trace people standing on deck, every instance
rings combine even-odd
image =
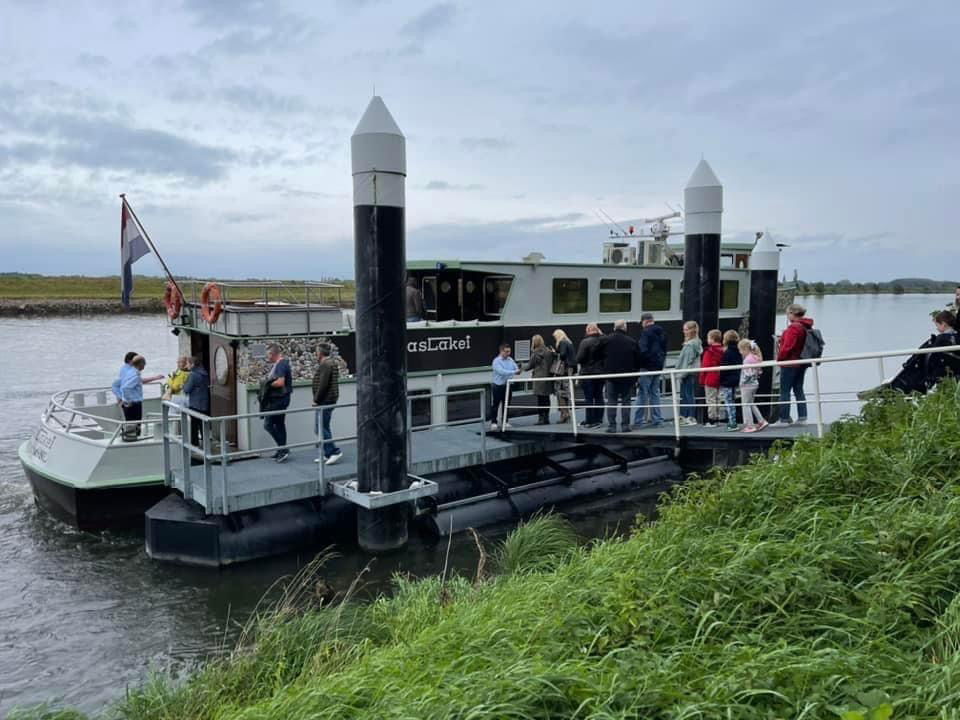
[[[960,353],[938,353],[924,355],[925,367],[925,384],[929,389],[935,385],[947,375],[951,374],[955,377],[960,377]],[[960,344],[960,333],[956,330],[957,318],[951,311],[940,311],[933,319],[938,333],[931,338],[931,347],[947,347]]]
[[[614,332],[602,338],[601,348],[604,361],[603,372],[608,374],[634,373],[640,365],[639,345],[627,332],[627,320],[619,319],[614,324]],[[621,378],[607,379],[605,383],[605,391],[607,407],[607,433],[617,433],[617,409],[621,407],[621,419],[620,432],[627,432],[631,431],[630,418],[634,386],[634,378]]]
[[[700,359],[703,352],[703,347],[699,335],[699,324],[695,321],[686,321],[683,326],[684,341],[675,366],[677,370],[696,369],[700,367]],[[675,374],[675,382],[679,381],[680,403],[680,423],[684,425],[696,425],[695,390],[697,378],[695,373]]]
[[[141,373],[145,369],[146,361],[142,355],[135,355],[129,363],[130,370],[124,372],[122,368],[119,386],[119,397],[125,421],[136,424],[125,427],[122,436],[123,441],[135,440],[140,436],[141,426],[138,422],[142,420],[143,412],[143,384],[155,382],[164,378],[163,374],[144,378]]]
[[[566,378],[574,374],[576,370],[576,352],[572,342],[563,329],[556,329],[553,333],[556,353],[560,362],[555,364],[557,371],[555,375],[563,379],[557,381],[555,389],[560,413],[559,423],[564,423],[570,420],[571,408],[570,383]]]
[[[780,368],[779,416],[778,423],[791,424],[790,403],[791,391],[796,399],[797,411],[797,424],[802,425],[807,422],[807,408],[803,386],[807,365],[794,365]],[[784,331],[781,337],[779,350],[776,360],[780,362],[800,359],[806,340],[807,334],[813,327],[813,320],[806,317],[806,309],[798,304],[792,304],[787,307],[788,326]]]
[[[590,379],[590,375],[596,375],[604,373],[604,363],[601,345],[603,336],[599,327],[596,323],[591,323],[586,326],[585,335],[578,348],[576,358],[586,405],[585,418],[581,425],[585,428],[599,427],[603,421],[604,412],[603,407],[603,395],[604,381]]]
[[[551,369],[556,355],[553,350],[546,346],[541,335],[535,334],[531,339],[531,356],[523,368],[524,371],[531,371],[533,379],[551,378]],[[553,391],[553,382],[540,381],[532,383],[533,391],[537,399],[538,415],[538,425],[544,425],[549,424],[550,396]]]
[[[735,394],[740,382],[740,369],[726,370],[721,369],[719,373],[720,379],[720,395],[726,411],[728,431],[736,431],[738,428],[735,401]],[[724,351],[720,361],[720,366],[736,366],[742,364],[742,357],[738,348],[740,338],[738,333],[733,330],[728,330],[722,335]]]
[[[180,405],[182,401],[183,387],[187,380],[190,374],[191,364],[191,358],[187,356],[180,356],[177,361],[177,367],[168,377],[167,388],[163,396],[163,400],[171,400]]]
[[[640,316],[643,328],[639,339],[640,369],[646,371],[658,371],[663,369],[667,352],[667,335],[660,326],[656,324],[652,313],[646,311]],[[663,424],[660,402],[660,375],[643,375],[638,378],[634,425],[640,427],[646,424],[648,416],[651,427],[658,427]]]
[[[261,410],[266,411],[284,410],[289,406],[292,392],[292,373],[290,363],[282,354],[281,348],[275,344],[270,344],[267,349],[267,359],[272,365],[267,377],[261,382],[259,397]],[[264,428],[278,446],[278,450],[272,456],[277,463],[285,462],[289,456],[289,450],[284,447],[287,443],[287,435],[285,423],[285,414],[280,413],[264,417]]]
[[[210,416],[210,378],[201,357],[195,356],[189,360],[190,370],[181,390],[186,397],[186,402],[188,409]],[[202,447],[203,439],[203,423],[192,417],[188,419],[191,427],[190,438],[191,444],[197,447]]]
[[[511,356],[511,346],[507,343],[502,343],[499,349],[499,353],[492,362],[491,404],[487,419],[491,424],[490,429],[494,431],[500,429],[499,420],[501,420],[500,416],[505,404],[508,380],[521,372],[519,367]],[[510,428],[506,415],[502,419],[502,428],[505,430]]]
[[[407,322],[417,322],[425,319],[425,315],[423,297],[421,292],[417,286],[417,281],[415,277],[411,276],[407,278],[406,289],[406,316]]]
[[[312,381],[313,405],[318,408],[315,418],[315,432],[323,437],[323,460],[326,465],[333,465],[342,458],[342,452],[332,440],[331,421],[334,408],[339,398],[339,363],[331,357],[332,348],[329,343],[321,342],[318,346],[317,351],[318,365]],[[320,463],[319,457],[314,461]]]
[[[759,388],[759,379],[762,368],[754,367],[744,367],[740,373],[740,390],[743,408],[742,410],[744,423],[743,433],[752,433],[765,428],[768,424],[756,403],[755,398]],[[756,365],[762,362],[762,353],[758,345],[753,341],[745,338],[740,341],[738,348],[744,365]]]
[[[726,411],[720,403],[720,373],[716,371],[699,373],[699,381],[704,387],[707,416],[705,426],[711,428],[716,427],[718,422],[726,420]],[[720,364],[724,350],[722,343],[722,332],[718,329],[712,329],[707,334],[707,346],[701,358],[701,368],[715,367]]]
[[[118,404],[122,404],[120,388],[127,376],[135,371],[131,364],[132,360],[140,354],[134,351],[130,351],[125,354],[123,363],[120,368],[116,377],[111,385],[111,389],[117,400]]]

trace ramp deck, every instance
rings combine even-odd
[[[185,484],[183,468],[173,468],[173,487],[200,505],[209,513],[223,514],[313,497],[321,495],[320,466],[314,461],[319,451],[312,449],[292,450],[286,463],[277,463],[269,456],[237,460],[228,464],[226,470],[219,464],[209,465],[211,498],[207,497],[207,480],[202,466],[192,466],[189,487]],[[412,454],[409,471],[412,475],[428,475],[480,464],[484,461],[479,423],[412,433]],[[487,433],[485,443],[485,460],[489,463],[541,452],[549,441],[547,437],[509,438]],[[323,467],[325,482],[345,484],[356,477],[356,445],[352,442],[339,444],[344,456],[337,464]],[[225,508],[221,504],[221,498],[225,498]]]

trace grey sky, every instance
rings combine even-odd
[[[187,0],[181,3],[0,2],[0,271],[105,274],[118,271],[119,193],[124,191],[176,272],[195,275],[301,277],[352,276],[349,137],[375,86],[408,138],[408,256],[517,259],[535,249],[556,260],[598,260],[607,230],[595,218],[597,207],[623,221],[663,212],[682,201],[682,186],[703,153],[725,185],[724,232],[731,239],[765,228],[790,245],[783,266],[809,279],[956,276],[953,219],[960,185],[958,123],[960,115],[960,6],[955,2],[602,2],[454,2]],[[160,268],[147,257],[136,270],[156,275]]]

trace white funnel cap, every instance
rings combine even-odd
[[[404,182],[406,171],[405,138],[381,98],[375,95],[368,105],[351,138],[352,173],[354,178],[354,205],[383,205],[403,207],[405,203]]]
[[[750,263],[751,270],[756,271],[779,271],[780,257],[780,253],[772,236],[769,231],[764,231],[762,235],[756,243],[751,254]]]
[[[684,191],[685,227],[685,235],[721,234],[721,217],[723,206],[723,188],[709,164],[703,158],[693,172]]]
[[[352,171],[354,175],[373,171],[406,174],[405,138],[380,96],[374,96],[371,100],[359,122],[351,138],[352,157]]]

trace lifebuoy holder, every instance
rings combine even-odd
[[[223,309],[222,293],[218,285],[213,282],[205,284],[201,292],[200,299],[201,303],[200,307],[201,315],[204,321],[211,325],[215,324],[222,313]]]
[[[169,319],[173,320],[179,318],[182,307],[182,296],[180,291],[172,282],[168,281],[166,285],[163,297],[163,301]]]

